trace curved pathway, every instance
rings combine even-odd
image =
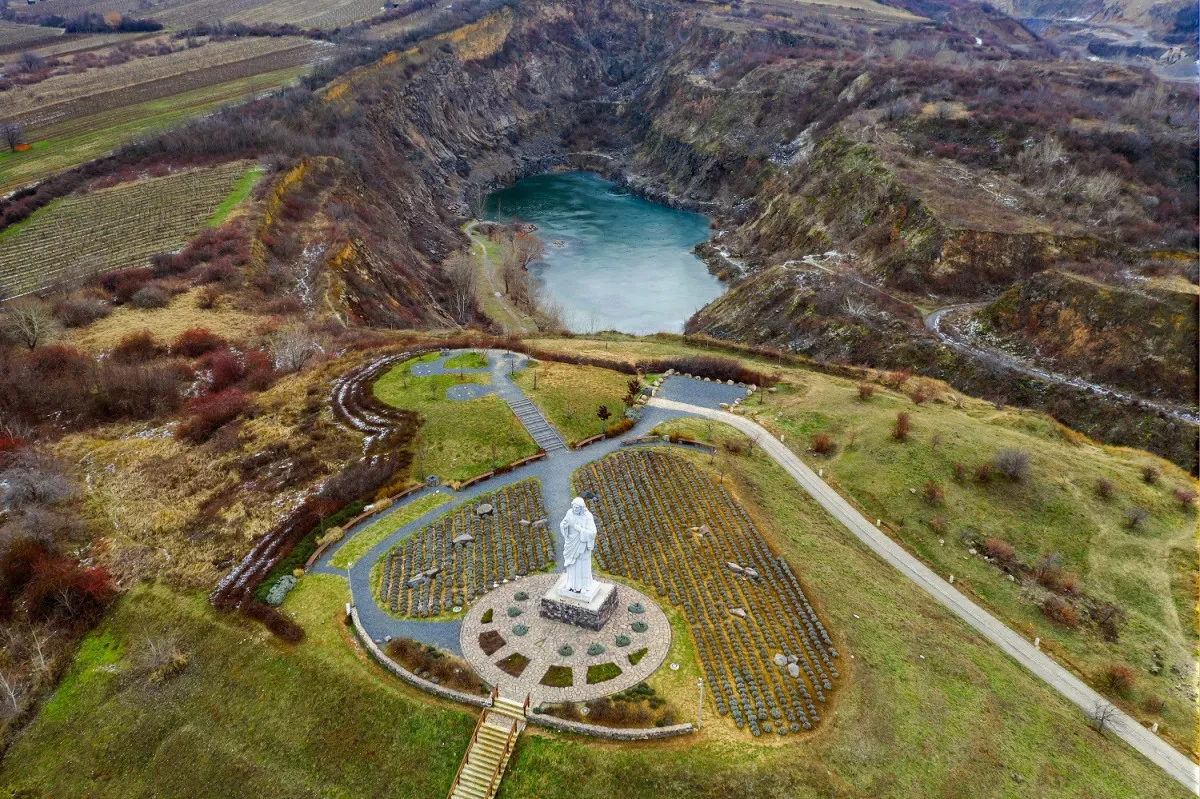
[[[1131,717],[1118,709],[1033,645],[967,598],[872,524],[826,483],[781,442],[755,422],[735,414],[664,399],[649,400],[650,406],[678,414],[695,415],[723,422],[748,435],[835,519],[851,531],[861,542],[1031,672],[1088,714],[1094,714],[1098,708],[1111,708],[1114,714],[1108,728],[1194,793],[1200,794],[1200,767]]]
[[[992,362],[1002,367],[1039,379],[1066,385],[1100,395],[1141,404],[1159,411],[1172,418],[1192,424],[1200,424],[1200,414],[1169,403],[1149,399],[1105,385],[1090,382],[1078,377],[1061,374],[1044,369],[995,348],[974,344],[942,327],[943,318],[952,313],[970,311],[982,308],[983,304],[948,305],[925,316],[923,320],[926,328],[936,335],[941,342],[955,350],[971,357]]]

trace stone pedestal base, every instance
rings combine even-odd
[[[617,606],[617,593],[616,586],[610,583],[596,582],[596,589],[589,601],[566,596],[562,591],[567,580],[564,573],[549,591],[544,594],[540,601],[539,614],[543,618],[580,627],[594,631],[600,631],[610,618]]]

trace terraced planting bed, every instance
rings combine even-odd
[[[546,513],[540,483],[528,478],[459,506],[408,537],[383,557],[378,598],[382,606],[401,616],[420,617],[435,616],[466,604],[487,592],[494,584],[544,570],[555,563],[553,537],[544,521]]]
[[[139,265],[153,254],[174,249],[192,237],[253,165],[241,160],[210,169],[198,169],[117,186],[59,200],[34,214],[29,220],[0,233],[0,289],[14,295],[86,275]]]
[[[603,534],[598,538],[596,557],[602,569],[650,585],[688,618],[706,683],[712,688],[717,711],[756,736],[766,733],[786,734],[812,729],[821,719],[821,706],[828,700],[839,677],[838,652],[788,564],[771,552],[748,515],[725,491],[691,463],[656,449],[618,453],[581,468],[575,475],[576,489],[599,495],[592,508]]]

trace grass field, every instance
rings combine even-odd
[[[18,225],[0,232],[0,288],[13,295],[69,279],[140,264],[153,254],[174,249],[191,238],[210,215],[224,203],[237,199],[243,184],[255,169],[243,160],[208,169],[189,170],[158,178],[142,180],[55,201]]]
[[[568,365],[546,361],[533,364],[529,368],[513,375],[513,380],[538,407],[546,418],[568,442],[582,440],[603,431],[603,427],[595,412],[601,404],[605,405],[612,415],[607,424],[619,419],[624,409],[621,398],[627,393],[630,376],[600,368]],[[537,389],[533,388],[536,373]]]
[[[460,481],[535,453],[538,447],[504,402],[493,394],[467,401],[446,400],[445,389],[460,383],[487,384],[490,379],[488,374],[446,375],[414,377],[407,372],[415,361],[406,361],[382,376],[373,387],[375,396],[390,406],[418,412],[423,420],[417,436],[413,475],[421,480],[425,475],[434,474],[447,481]]]
[[[486,368],[488,365],[486,358],[481,354],[473,351],[468,351],[454,356],[447,359],[444,364],[444,368],[449,369],[469,369]]]
[[[433,493],[414,500],[398,510],[362,529],[338,549],[329,563],[336,568],[346,568],[397,529],[419,518],[429,511],[452,501],[452,496],[441,493]]]
[[[757,453],[728,459],[725,478],[780,553],[803,568],[806,590],[830,624],[849,673],[825,728],[815,735],[735,741],[724,724],[707,724],[700,734],[662,743],[618,745],[529,731],[522,737],[500,789],[500,798],[627,797],[761,796],[938,797],[1104,796],[1183,797],[1179,787],[1114,738],[1091,733],[1078,712],[856,543],[798,491],[783,472]],[[380,795],[428,798],[446,791],[469,736],[474,716],[409,689],[358,654],[341,623],[346,592],[343,579],[307,574],[282,607],[306,628],[307,640],[293,648],[279,645],[260,629],[211,610],[199,596],[182,596],[161,588],[138,589],[122,601],[82,648],[64,684],[6,756],[0,787],[61,796],[218,796],[279,793],[304,796]],[[169,629],[190,659],[182,673],[159,687],[148,685],[136,665],[147,638]],[[691,717],[695,675],[687,647],[673,647],[669,658],[684,660],[680,669],[650,679],[686,719]],[[707,455],[685,454],[707,469]]]

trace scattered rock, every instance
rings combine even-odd
[[[470,543],[474,541],[474,537],[466,532],[455,537],[452,542],[454,544],[465,544]]]
[[[747,577],[756,578],[760,576],[758,572],[754,569],[750,567],[746,567],[743,572]]]
[[[731,614],[739,618],[747,618],[747,613],[743,608],[739,607],[735,607],[728,610]]]
[[[727,567],[734,571],[738,573],[743,573],[745,569],[738,564],[730,561],[726,563]]]
[[[787,664],[798,664],[798,657],[795,655],[789,655],[787,658]]]
[[[797,663],[788,664],[787,669],[789,676],[794,678],[798,678],[800,674],[800,669]]]
[[[492,505],[488,503],[481,503],[476,509],[476,514],[481,517],[494,513],[494,509]]]
[[[788,662],[786,656],[781,653],[776,653],[773,658],[773,662],[778,666],[785,666]]]
[[[525,519],[520,519],[518,523],[522,526],[530,526],[531,522],[529,520]]]

